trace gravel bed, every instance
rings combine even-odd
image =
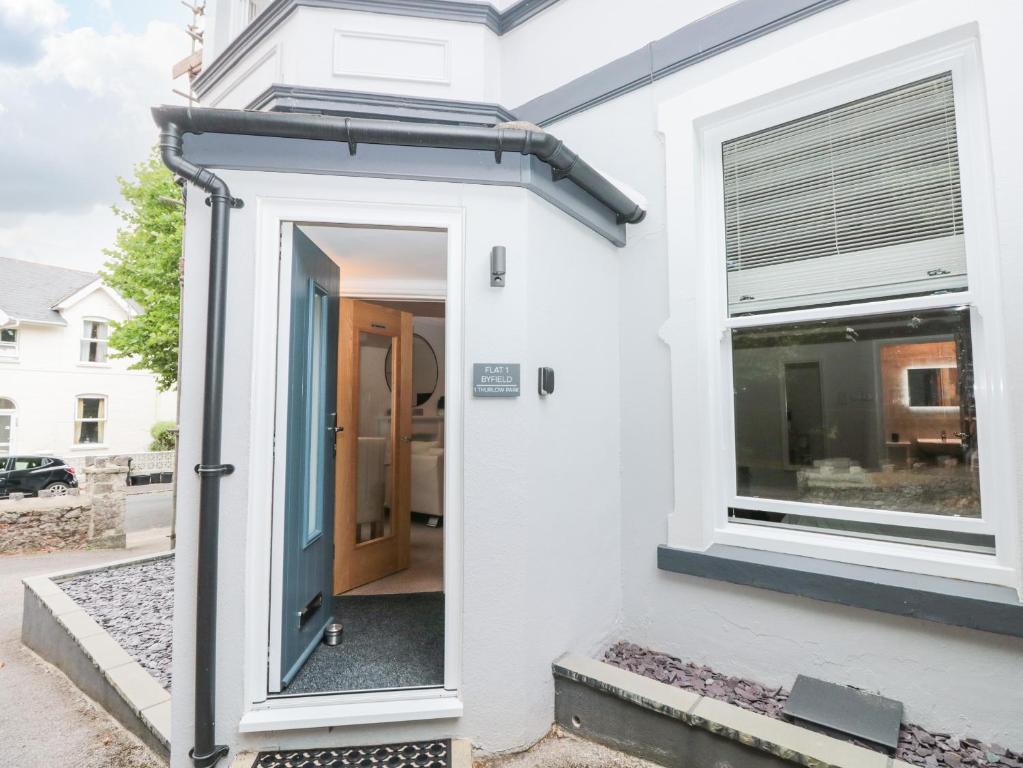
[[[61,582],[59,586],[114,638],[117,643],[168,690],[171,686],[171,655],[172,651],[174,556],[90,573]]]
[[[777,719],[786,719],[782,714],[789,692],[783,688],[771,688],[747,679],[723,675],[708,667],[694,664],[626,642],[620,642],[605,651],[604,661],[620,668],[702,695],[729,703],[745,709]],[[1010,768],[1023,768],[1023,755],[994,744],[985,744],[976,739],[950,734],[931,732],[913,724],[903,723],[896,757],[911,764],[928,768],[971,766],[1006,766]],[[877,748],[849,737],[847,740],[871,749]]]

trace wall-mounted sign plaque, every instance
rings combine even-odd
[[[473,363],[473,397],[518,397],[520,393],[520,364]]]

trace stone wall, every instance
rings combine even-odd
[[[124,521],[127,462],[108,461],[85,468],[84,484],[77,494],[62,496],[45,496],[38,498],[23,498],[21,494],[13,494],[11,499],[0,501],[0,554],[87,548],[123,548],[125,544]]]

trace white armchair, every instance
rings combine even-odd
[[[435,442],[414,441],[411,445],[411,510],[435,518],[443,518],[443,509],[444,450]]]

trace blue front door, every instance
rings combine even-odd
[[[297,226],[291,226],[292,248],[285,485],[281,660],[281,684],[287,687],[320,640],[324,628],[332,619],[332,555],[333,551],[336,405],[339,269]]]

